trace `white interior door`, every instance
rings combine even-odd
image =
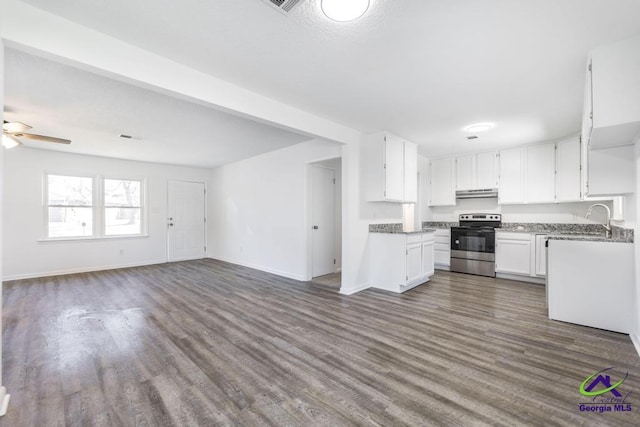
[[[205,243],[206,229],[205,194],[205,183],[196,182],[176,181],[169,180],[168,185],[168,216],[167,220],[168,240],[168,261],[175,261],[204,258],[206,253]]]
[[[335,237],[334,208],[335,175],[333,170],[326,168],[311,166],[312,178],[312,277],[316,277],[335,272],[335,264],[334,241]]]

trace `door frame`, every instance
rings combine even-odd
[[[306,256],[307,260],[306,265],[305,280],[310,281],[313,277],[313,237],[312,233],[313,211],[312,207],[313,193],[313,185],[312,168],[317,167],[332,170],[334,171],[334,178],[337,173],[336,168],[325,166],[318,163],[330,160],[342,160],[342,156],[331,156],[333,157],[322,158],[307,162],[305,177],[306,181],[305,220],[304,224],[307,231],[305,234],[307,252]],[[336,241],[333,247],[334,257],[337,261],[336,250]],[[343,211],[342,200],[340,200],[341,212]],[[334,273],[340,271],[341,269],[334,268]],[[334,217],[334,230],[337,225]],[[334,199],[336,194],[334,186]]]
[[[170,249],[169,240],[169,233],[168,218],[170,206],[169,183],[172,182],[178,182],[199,184],[203,184],[205,192],[203,196],[204,198],[204,212],[206,221],[204,230],[205,254],[204,252],[205,258],[209,258],[209,246],[208,241],[209,227],[208,195],[209,193],[207,183],[206,181],[189,180],[181,179],[167,179],[166,184],[166,199],[164,216],[165,226],[165,241],[166,249],[165,254],[166,262],[179,262],[177,261],[170,261],[169,253]]]

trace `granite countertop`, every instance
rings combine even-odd
[[[630,237],[617,236],[607,237],[602,234],[552,234],[547,236],[549,240],[562,240],[585,241],[603,242],[624,243],[633,243],[633,237],[629,238]]]
[[[423,227],[422,229],[410,231],[405,231],[402,224],[395,223],[393,224],[373,224],[369,225],[369,232],[375,233],[398,234],[419,234],[424,233],[433,232],[436,230],[433,228],[428,228]]]
[[[630,243],[634,243],[634,230],[615,226],[612,226],[612,237],[606,237],[603,225],[599,224],[544,223],[515,223],[503,222],[502,227],[495,229],[498,231],[543,234],[554,240],[574,240]],[[446,222],[426,221],[422,223],[422,230],[408,231],[404,231],[401,223],[387,224],[370,224],[369,231],[375,233],[410,234],[414,234],[428,232],[432,232],[438,229],[449,229],[452,227],[458,226],[458,222]]]

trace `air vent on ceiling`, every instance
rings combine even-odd
[[[305,0],[261,0],[265,3],[271,6],[286,15],[297,5],[303,2]]]

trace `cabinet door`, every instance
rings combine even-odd
[[[403,163],[404,165],[404,145],[403,141],[387,135],[385,143],[385,199],[391,201],[402,201],[404,196],[403,192],[404,172]]]
[[[595,150],[588,150],[588,178],[587,187],[589,192],[588,196],[610,196],[631,193],[635,192],[635,156],[634,152],[635,146],[629,145],[627,146]]]
[[[555,144],[545,144],[527,147],[527,151],[526,160],[527,164],[526,169],[526,201],[529,203],[547,203],[555,201]]]
[[[421,243],[407,246],[406,257],[406,283],[408,284],[420,279],[422,275],[422,247]]]
[[[556,202],[562,202],[581,201],[581,163],[580,159],[581,155],[580,139],[577,137],[556,143]]]
[[[499,169],[499,203],[503,204],[524,203],[525,199],[524,194],[524,164],[525,148],[517,148],[502,151],[500,152]]]
[[[417,183],[418,177],[417,165],[418,161],[417,144],[404,141],[404,195],[403,200],[409,203],[413,203],[417,202],[417,197],[418,187]]]
[[[430,183],[430,206],[453,206],[456,204],[455,193],[455,181],[454,158],[443,158],[430,161],[431,176]]]
[[[538,276],[546,276],[546,254],[547,250],[546,246],[547,236],[545,235],[535,235],[535,274]]]
[[[481,153],[476,155],[476,189],[493,189],[498,188],[497,167],[497,160],[495,152],[489,152],[487,153]]]
[[[530,240],[516,240],[496,239],[496,271],[506,273],[524,275],[531,275],[531,246],[530,235],[524,235]]]
[[[434,257],[434,241],[428,241],[422,243],[422,259],[423,277],[427,278],[434,274],[434,266],[435,262]]]
[[[469,190],[476,189],[475,180],[475,155],[467,155],[465,156],[459,156],[455,158],[456,180],[456,190]]]

